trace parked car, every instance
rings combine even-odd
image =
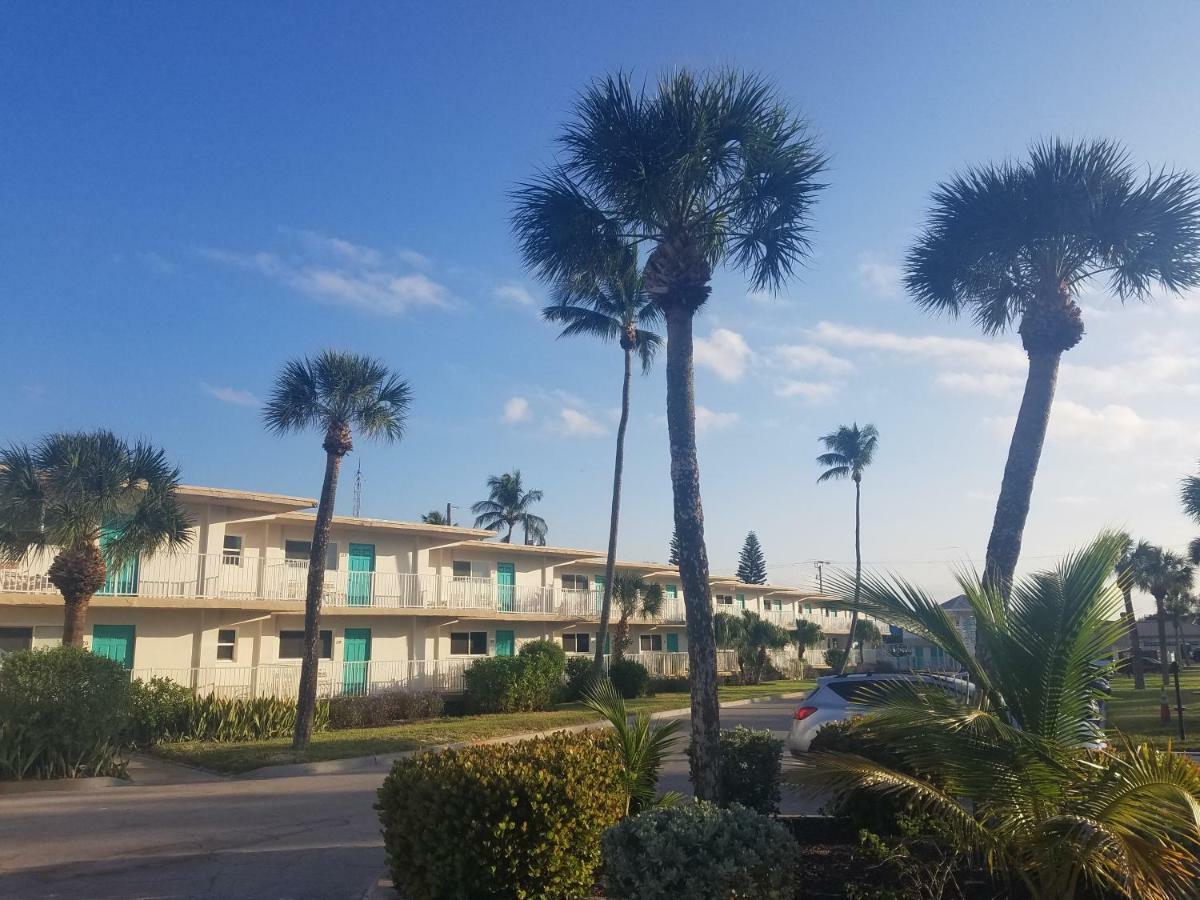
[[[1147,654],[1141,654],[1142,672],[1152,672],[1159,671],[1162,663],[1158,657]],[[1120,657],[1113,666],[1115,672],[1121,675],[1132,675],[1132,665],[1133,659],[1132,655]]]

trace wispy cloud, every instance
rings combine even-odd
[[[499,300],[523,308],[533,308],[537,306],[537,300],[527,288],[515,282],[507,282],[495,288],[493,294]]]
[[[201,382],[201,388],[211,396],[225,403],[249,407],[261,407],[261,402],[257,396],[247,390],[226,386],[216,386]]]
[[[935,362],[973,368],[981,367],[1007,371],[1024,371],[1027,367],[1027,359],[1019,345],[1014,342],[999,342],[928,335],[911,335],[861,328],[823,321],[811,333],[812,339],[823,344],[887,353],[916,362]]]
[[[1019,375],[1002,372],[974,372],[948,371],[939,373],[933,378],[936,385],[952,393],[966,395],[981,395],[997,397],[1007,397],[1020,392],[1023,380]]]
[[[899,265],[883,261],[869,254],[864,254],[859,257],[856,275],[859,284],[878,296],[889,298],[897,297],[902,293],[903,283],[903,274]]]
[[[508,424],[515,424],[528,421],[532,418],[532,414],[529,402],[525,397],[515,396],[507,400],[503,408],[502,420]]]
[[[1200,441],[1200,437],[1192,425],[1182,420],[1166,417],[1157,418],[1145,416],[1127,405],[1111,404],[1096,407],[1061,399],[1055,402],[1048,429],[1048,438],[1052,441],[1117,453],[1125,452],[1140,446],[1166,445],[1175,448],[1188,447],[1192,453]],[[985,424],[999,436],[1011,435],[1016,416],[985,417]]]
[[[812,382],[789,379],[785,379],[774,390],[775,395],[779,397],[799,397],[811,401],[816,401],[828,399],[837,391],[837,385],[829,382]]]
[[[717,412],[699,404],[695,409],[696,429],[700,432],[726,429],[736,424],[740,418],[739,414],[735,412]]]
[[[738,333],[726,328],[718,328],[713,330],[708,338],[696,338],[694,342],[694,358],[695,364],[709,369],[714,372],[723,380],[730,382],[737,382],[744,376],[748,364],[752,357],[752,353],[744,338]]]
[[[850,361],[832,354],[825,348],[811,344],[779,345],[772,350],[773,358],[784,367],[795,370],[816,369],[835,374],[844,374],[853,370],[854,366]]]
[[[564,407],[559,414],[558,430],[560,434],[573,437],[594,437],[604,435],[607,429],[586,413],[574,408]]]

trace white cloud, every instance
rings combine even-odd
[[[1170,446],[1177,450],[1182,445],[1195,448],[1198,436],[1196,429],[1187,423],[1177,419],[1145,417],[1127,405],[1109,404],[1099,407],[1091,407],[1069,400],[1057,400],[1052,408],[1047,438],[1056,442],[1091,448],[1113,453],[1125,452],[1137,447]],[[1010,437],[1016,416],[987,417],[984,422],[998,435]]]
[[[352,264],[369,267],[379,266],[382,261],[382,255],[378,250],[357,244],[341,238],[327,236],[316,232],[304,230],[300,232],[301,240],[316,255],[324,254],[338,257]]]
[[[694,341],[694,360],[696,364],[712,370],[723,380],[730,382],[736,382],[744,376],[748,364],[752,356],[751,350],[742,336],[736,332],[723,328],[717,328],[712,331],[708,339],[698,338]]]
[[[854,367],[850,361],[834,355],[824,348],[810,344],[797,344],[795,345],[781,345],[773,348],[772,352],[776,361],[789,368],[798,370],[805,369],[819,369],[836,374],[842,374],[852,371]]]
[[[567,436],[584,437],[593,437],[602,435],[606,433],[605,428],[590,416],[582,411],[568,407],[560,409],[560,418],[559,429],[560,433]]]
[[[1027,367],[1027,357],[1016,342],[1000,342],[926,335],[915,336],[861,328],[823,321],[810,334],[818,342],[843,347],[884,352],[911,360],[959,365],[969,368],[983,368],[1010,371],[1024,371]]]
[[[493,293],[496,298],[510,304],[525,308],[531,308],[537,306],[537,301],[528,289],[516,283],[510,282],[498,286]]]
[[[402,249],[396,252],[397,259],[414,268],[427,269],[432,267],[432,260],[427,256],[417,251],[410,249]]]
[[[715,412],[699,404],[695,410],[696,427],[698,431],[719,430],[734,426],[741,418],[737,412]]]
[[[901,295],[903,273],[898,265],[883,262],[873,256],[865,254],[860,256],[856,274],[859,283],[872,292],[883,297],[895,297]]]
[[[201,386],[204,391],[215,398],[226,403],[250,407],[257,407],[261,405],[261,401],[252,393],[246,390],[222,386],[213,386],[201,381]]]
[[[504,405],[502,418],[505,423],[512,424],[528,421],[532,416],[530,405],[526,398],[519,396],[515,396],[507,400]]]
[[[970,372],[950,371],[938,373],[934,380],[936,385],[952,393],[967,395],[982,395],[998,397],[1006,397],[1020,391],[1024,380],[1016,374],[993,372]]]
[[[777,397],[800,397],[812,401],[827,399],[836,391],[836,385],[828,382],[809,382],[789,379],[781,382],[774,392]]]

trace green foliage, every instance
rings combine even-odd
[[[593,674],[593,664],[591,659],[583,656],[572,656],[566,660],[565,669],[565,680],[562,691],[563,699],[568,702],[574,702],[582,698],[595,681]]]
[[[163,679],[154,679],[148,684],[135,683],[135,706],[145,718],[134,721],[133,732],[144,742],[206,741],[211,742],[236,742],[262,740],[287,736],[294,731],[297,702],[273,697],[241,698],[225,698],[213,695],[197,696],[184,687],[184,697],[177,688],[162,684]],[[318,701],[315,708],[314,730],[323,731],[329,727],[329,701]]]
[[[840,671],[842,663],[846,656],[846,651],[841,648],[829,648],[824,651],[823,658],[826,665],[836,672]]]
[[[442,716],[444,701],[440,694],[434,691],[412,691],[399,690],[367,695],[347,695],[332,697],[328,702],[330,728],[338,729],[379,727],[400,721],[435,718]]]
[[[551,663],[553,668],[557,669],[560,673],[565,669],[567,656],[561,645],[557,642],[545,639],[539,639],[523,644],[518,654],[521,657],[529,658],[536,657],[546,657]]]
[[[739,561],[736,574],[739,581],[748,584],[766,584],[767,578],[765,556],[762,549],[761,544],[755,532],[751,531],[747,535],[739,555]]]
[[[650,678],[649,695],[654,696],[659,694],[682,693],[688,693],[690,689],[690,679],[685,675],[674,675],[676,676],[654,677]]]
[[[560,689],[564,668],[564,654],[554,655],[543,645],[548,642],[537,642],[537,646],[531,652],[512,657],[489,657],[476,660],[464,672],[467,705],[472,711],[484,713],[544,710],[551,708]]]
[[[717,613],[714,617],[714,629],[716,642],[719,647],[736,650],[739,668],[744,683],[756,684],[760,682],[768,661],[768,651],[784,649],[792,643],[792,637],[788,631],[753,612],[746,610],[739,616],[728,613]]]
[[[604,889],[608,898],[647,900],[726,900],[737,897],[791,900],[797,885],[796,844],[785,828],[772,819],[739,806],[727,808],[699,801],[645,812],[622,821],[603,835]]]
[[[388,863],[397,891],[412,900],[439,898],[576,898],[590,895],[599,858],[602,832],[622,816],[626,803],[620,761],[610,734],[587,732],[573,735],[563,733],[514,744],[477,745],[458,750],[429,753],[396,762],[379,791],[377,808],[382,826]]]
[[[627,659],[613,660],[609,665],[608,677],[612,684],[623,698],[630,699],[646,696],[649,692],[650,682],[650,675],[648,669],[638,661]]]
[[[720,737],[720,753],[718,795],[720,806],[738,804],[761,813],[775,813],[779,810],[782,746],[782,741],[766,730],[751,730],[741,725],[732,730],[722,730]]]
[[[833,798],[823,808],[821,812],[847,820],[854,829],[868,831],[876,835],[895,836],[898,832],[901,817],[911,814],[910,804],[907,800],[862,789],[843,791]],[[916,774],[890,743],[876,739],[856,721],[829,722],[819,730],[810,746],[810,752],[853,754],[908,775]]]
[[[544,545],[549,526],[544,519],[531,512],[532,505],[544,498],[541,490],[523,488],[521,471],[516,469],[512,472],[489,477],[487,481],[489,497],[473,504],[470,511],[476,515],[474,524],[476,528],[484,528],[496,531],[507,530],[501,540],[510,543],[514,527],[521,525],[525,531],[525,543]]]
[[[167,678],[155,677],[145,681],[136,678],[131,684],[132,728],[132,740],[135,745],[143,747],[166,741],[177,740],[181,734],[187,733],[194,692],[187,687]]]
[[[78,647],[64,646],[54,648],[15,652],[0,658],[0,779],[45,778],[67,778],[121,775],[124,769],[122,753],[127,741],[130,718],[130,689],[128,675],[119,664]]]

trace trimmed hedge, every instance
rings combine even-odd
[[[511,657],[486,657],[474,661],[464,672],[467,705],[472,712],[491,713],[545,710],[551,708],[560,689],[563,674],[565,655],[554,655],[544,649],[548,642],[538,641],[533,650]]]
[[[797,845],[785,828],[772,819],[739,806],[724,808],[700,800],[671,807],[650,810],[618,823],[603,836],[603,879],[606,897],[645,900],[727,900],[738,897],[789,900],[796,895]]]
[[[630,659],[622,658],[611,663],[609,667],[608,676],[616,689],[625,699],[630,699],[647,696],[650,686],[650,675],[648,669],[640,663]]]
[[[329,725],[334,729],[381,727],[397,721],[436,718],[443,714],[444,702],[440,694],[434,691],[415,691],[397,690],[363,696],[346,695],[333,697],[329,701]]]
[[[594,661],[589,657],[573,656],[566,659],[565,670],[565,679],[562,691],[562,697],[564,701],[571,702],[581,700],[586,692],[590,689],[594,682],[592,671]]]
[[[720,747],[718,792],[720,805],[725,806],[739,804],[755,811],[766,814],[778,812],[781,797],[780,786],[783,742],[766,730],[759,731],[739,726],[731,730],[725,730],[720,733]]]
[[[624,813],[626,800],[619,757],[610,734],[585,731],[510,744],[481,745],[422,755],[396,762],[379,790],[377,808],[382,826],[389,867],[398,892],[412,900],[443,898],[572,898],[590,895],[600,857],[600,835]]]

